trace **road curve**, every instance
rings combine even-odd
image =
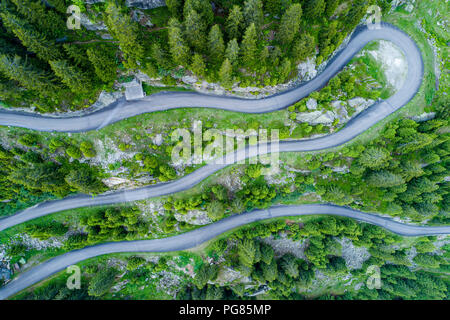
[[[346,143],[409,102],[419,89],[423,74],[423,64],[420,51],[407,34],[384,22],[379,29],[371,30],[361,26],[357,28],[347,46],[331,60],[324,71],[311,81],[297,88],[265,99],[249,100],[218,96],[204,95],[197,93],[163,93],[149,96],[142,100],[126,103],[122,101],[113,106],[87,116],[76,118],[51,118],[15,112],[0,111],[0,124],[20,126],[40,130],[75,131],[91,130],[112,122],[142,113],[181,107],[189,107],[198,106],[246,112],[267,112],[283,108],[302,98],[324,85],[357,53],[370,41],[381,39],[391,41],[401,49],[407,59],[408,71],[404,84],[397,92],[385,101],[379,101],[349,121],[344,128],[337,132],[320,138],[291,141],[280,141],[278,152],[291,152],[314,151],[335,147]],[[265,143],[239,150],[228,156],[223,165],[216,162],[210,163],[177,180],[127,191],[121,191],[104,194],[94,197],[79,195],[42,203],[0,220],[0,231],[21,223],[56,212],[82,207],[106,205],[130,201],[134,201],[171,194],[189,189],[214,173],[228,165],[255,155],[268,153],[271,149]]]
[[[246,113],[265,113],[282,109],[294,103],[322,87],[348,63],[352,57],[360,51],[368,42],[381,39],[393,42],[403,51],[407,59],[409,69],[405,84],[395,95],[388,99],[386,103],[379,103],[371,108],[375,117],[370,121],[366,121],[364,128],[368,127],[405,104],[414,96],[421,83],[423,67],[420,51],[408,35],[391,25],[383,22],[379,29],[370,30],[365,26],[357,27],[346,47],[332,58],[323,72],[310,81],[290,90],[262,99],[245,99],[226,96],[211,95],[192,92],[163,92],[151,95],[139,100],[130,101],[120,100],[110,106],[87,115],[75,117],[52,117],[29,113],[0,109],[0,125],[22,127],[42,131],[81,132],[98,129],[123,119],[146,113],[185,107],[213,108]]]
[[[106,254],[129,252],[164,252],[184,250],[195,247],[224,233],[238,227],[257,221],[278,217],[308,215],[333,215],[351,218],[379,226],[398,234],[405,236],[417,236],[450,234],[450,226],[431,227],[403,224],[375,214],[366,213],[344,207],[324,204],[309,204],[310,205],[275,206],[268,209],[254,211],[231,216],[209,225],[180,235],[162,239],[114,242],[92,246],[69,252],[51,259],[21,274],[5,286],[0,289],[0,299],[5,299],[69,266],[90,258]]]

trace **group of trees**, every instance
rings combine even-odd
[[[364,287],[355,294],[349,293],[335,297],[338,299],[371,299],[390,300],[394,299],[413,300],[440,300],[448,298],[448,281],[446,281],[434,273],[422,270],[413,272],[405,266],[393,264],[386,264],[380,267],[381,275],[381,281],[382,285],[381,289],[373,290]]]
[[[379,137],[365,145],[359,145],[357,150],[336,155],[316,155],[308,160],[308,169],[313,171],[308,174],[298,174],[296,186],[298,192],[305,191],[305,185],[309,185],[326,201],[341,205],[350,205],[361,210],[384,212],[394,216],[408,217],[418,221],[433,219],[437,221],[445,221],[445,214],[448,210],[448,183],[445,179],[448,168],[448,159],[450,150],[449,135],[442,129],[447,126],[448,121],[439,115],[434,119],[422,122],[416,122],[410,119],[404,119],[388,124]],[[333,172],[330,167],[348,165],[350,162],[350,172],[345,174]],[[305,184],[306,179],[312,180]]]
[[[86,156],[93,156],[95,152],[91,143],[86,141],[81,143],[80,147],[81,151],[74,144],[55,138],[50,140],[47,148],[44,141],[37,135],[29,133],[19,136],[16,146],[6,149],[0,146],[0,182],[1,188],[0,197],[1,201],[0,206],[3,214],[8,214],[22,208],[25,203],[34,204],[43,198],[62,197],[75,192],[89,194],[98,194],[103,192],[107,189],[101,180],[103,174],[99,168],[78,161],[82,154]],[[66,156],[60,155],[65,148]]]
[[[380,267],[382,288],[372,289],[365,286],[356,291],[351,290],[342,295],[321,295],[318,299],[446,299],[448,290],[448,283],[435,272],[446,272],[449,266],[447,259],[435,253],[436,248],[433,244],[437,237],[419,237],[407,246],[402,245],[402,238],[394,235],[377,226],[359,223],[351,219],[330,216],[313,218],[301,224],[280,220],[242,227],[227,238],[214,241],[205,251],[208,258],[204,257],[199,264],[195,262],[195,278],[186,275],[184,286],[178,291],[177,299],[205,299],[209,300],[230,299],[254,299],[250,293],[266,288],[265,296],[274,299],[303,299],[307,297],[317,270],[331,277],[345,277],[349,272],[360,280],[368,276],[366,269],[373,265]],[[128,283],[122,292],[122,296],[132,298],[150,278],[155,279],[162,270],[167,271],[169,264],[166,257],[160,257],[157,262],[150,262],[139,256],[132,256],[126,259],[127,271],[124,277]],[[82,299],[107,297],[116,280],[117,270],[108,265],[100,266],[96,265],[88,265],[84,270],[83,277],[87,277],[88,281],[82,281],[84,289],[76,295]],[[90,215],[83,218],[89,229],[95,227],[102,233],[113,233],[118,220],[128,220],[132,216],[138,217],[136,209],[109,209],[98,215]],[[349,270],[344,259],[341,255],[339,243],[335,240],[344,237],[352,240],[354,245],[368,248],[371,256],[359,269]],[[300,259],[289,253],[277,255],[272,246],[265,242],[264,238],[271,236],[276,238],[282,234],[295,241],[306,241],[307,245],[304,253],[307,260]],[[65,299],[72,295],[60,289],[56,281],[25,295],[27,299],[54,299],[59,296]],[[217,278],[224,268],[231,268],[240,272],[242,277],[249,277],[255,288],[250,289],[238,281],[222,284]],[[413,245],[418,253],[412,261],[418,266],[412,267],[411,262],[405,258],[405,251]],[[44,227],[30,225],[28,229],[41,234]],[[448,253],[449,249],[448,245],[441,248]],[[118,223],[124,226],[129,223]]]
[[[331,53],[342,41],[348,32],[353,29],[363,16],[370,1],[359,1],[333,17],[339,1],[304,1],[248,0],[243,3],[236,1],[219,1],[215,3],[225,12],[225,18],[218,19],[218,9],[214,12],[208,0],[177,0],[168,2],[168,7],[173,16],[169,23],[168,40],[170,57],[176,65],[181,65],[195,73],[198,77],[220,82],[229,89],[235,81],[241,81],[241,85],[245,86],[250,84],[271,85],[286,81],[295,70],[296,64],[315,54],[317,44],[319,49],[318,64]],[[320,24],[317,32],[306,26],[316,23]],[[162,68],[164,63],[155,59],[154,64]],[[332,22],[327,22],[333,16]],[[158,47],[158,53],[162,48]]]
[[[111,267],[103,266],[99,268],[97,265],[91,265],[82,268],[84,272],[82,273],[81,289],[69,289],[67,286],[67,275],[58,276],[57,278],[34,290],[26,291],[18,295],[16,298],[23,300],[96,300],[107,294],[114,283],[118,272],[115,268]]]
[[[284,82],[296,73],[296,64],[319,52],[317,64],[327,58],[357,24],[366,12],[366,7],[376,0],[357,0],[335,12],[341,1],[327,0],[289,1],[269,0],[216,1],[214,9],[209,0],[172,0],[167,3],[170,19],[158,23],[156,30],[148,31],[132,19],[124,3],[113,1],[100,5],[102,9],[98,18],[105,22],[109,32],[119,45],[103,42],[87,30],[69,30],[66,25],[66,8],[70,4],[62,0],[46,2],[7,0],[1,9],[0,92],[0,99],[11,106],[32,105],[42,112],[52,111],[56,108],[81,107],[92,101],[99,89],[110,85],[116,78],[120,62],[126,70],[140,69],[152,77],[161,77],[170,82],[179,77],[180,65],[186,70],[191,70],[197,77],[212,81],[217,81],[227,88],[239,81],[241,86],[258,85],[273,85]],[[81,41],[86,38],[98,42]]]
[[[116,47],[103,43],[92,45],[78,44],[74,43],[78,38],[88,34],[85,30],[77,32],[67,29],[66,22],[67,17],[66,10],[68,5],[63,1],[49,1],[49,6],[40,1],[27,0],[23,1],[12,0],[3,2],[0,11],[0,40],[1,44],[0,55],[0,76],[1,84],[0,99],[8,105],[13,106],[35,106],[40,112],[48,112],[60,108],[79,108],[92,101],[99,89],[105,84],[111,84],[116,77],[117,65],[115,55]]]
[[[211,248],[211,254],[219,256],[223,256],[225,250],[227,250],[225,257],[227,265],[239,270],[243,276],[249,276],[258,283],[258,286],[268,285],[281,294],[277,297],[280,298],[284,295],[289,296],[292,292],[292,288],[297,286],[305,288],[309,285],[314,277],[314,272],[310,265],[303,260],[297,258],[291,254],[286,254],[278,258],[275,257],[274,251],[271,246],[257,239],[244,238],[239,240],[235,245],[230,247],[228,240],[219,240],[214,243]],[[243,284],[238,284],[223,286],[207,284],[215,281],[218,275],[220,267],[218,264],[203,263],[199,270],[196,273],[194,281],[195,287],[188,287],[179,293],[178,298],[207,299],[213,300],[224,299],[228,297],[243,298],[245,294],[245,289]]]
[[[232,193],[223,186],[218,184],[210,187],[205,191],[200,194],[176,199],[172,197],[167,198],[164,204],[165,212],[170,215],[176,212],[184,214],[191,210],[205,210],[210,218],[214,221],[222,219],[226,213],[241,213],[256,208],[265,208],[271,205],[277,194],[276,189],[272,186],[266,183],[261,173],[262,166],[258,163],[247,166],[246,173],[241,180],[246,183],[242,189],[234,193]]]
[[[145,221],[139,216],[140,210],[133,207],[116,208],[112,207],[111,208],[95,210],[94,212],[88,215],[85,215],[80,218],[80,223],[84,226],[87,233],[85,244],[106,241],[132,240],[138,237],[143,237],[147,235],[149,231],[149,223]]]
[[[331,277],[344,276],[350,272],[357,277],[367,275],[366,270],[370,265],[380,266],[382,285],[380,289],[370,289],[364,286],[355,293],[351,291],[339,296],[320,296],[321,299],[443,299],[447,296],[448,284],[428,269],[436,269],[436,263],[431,263],[429,259],[440,260],[443,265],[449,266],[444,258],[430,252],[435,249],[432,244],[434,237],[418,238],[414,244],[420,252],[414,259],[421,271],[411,269],[411,262],[405,258],[405,248],[394,249],[394,244],[399,243],[401,237],[396,236],[376,226],[358,223],[351,219],[328,217],[323,217],[305,222],[300,228],[299,224],[279,221],[244,227],[233,233],[229,238],[217,240],[207,248],[207,255],[222,262],[204,263],[197,272],[192,285],[189,284],[176,296],[181,299],[223,299],[238,298],[251,299],[249,290],[240,283],[218,284],[216,279],[224,265],[240,272],[242,276],[249,276],[256,288],[269,287],[267,296],[274,299],[300,299],[310,287],[316,269]],[[305,252],[307,262],[288,253],[277,257],[272,247],[264,242],[262,238],[278,235],[282,232],[295,241],[303,240],[308,242]],[[354,245],[369,248],[371,256],[360,269],[349,270],[340,252],[339,244],[335,240],[342,237],[350,238]]]

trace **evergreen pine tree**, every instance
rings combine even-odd
[[[228,37],[228,39],[240,39],[242,30],[243,16],[243,14],[240,6],[236,5],[231,9],[226,21],[226,30]]]
[[[326,8],[325,13],[328,18],[330,18],[334,13],[341,2],[341,0],[327,0],[326,3]]]
[[[54,11],[46,8],[43,2],[39,1],[25,0],[11,0],[16,6],[18,11],[28,22],[37,27],[39,31],[46,35],[50,35],[53,37],[60,35],[66,26],[63,19]]]
[[[239,45],[235,37],[234,39],[233,39],[229,41],[225,52],[225,56],[230,62],[233,66],[238,60],[239,56]]]
[[[95,49],[91,48],[86,51],[88,59],[94,67],[96,75],[104,82],[108,83],[112,81],[116,78],[116,74],[117,66],[113,54],[111,54],[107,47],[103,46],[97,46]]]
[[[169,46],[171,55],[174,62],[178,65],[187,65],[189,58],[190,51],[184,39],[179,22],[173,17],[169,22]]]
[[[244,4],[244,11],[243,13],[246,27],[248,28],[252,23],[255,24],[255,27],[258,31],[261,27],[263,22],[264,15],[263,14],[262,8],[262,4],[261,0],[246,0]]]
[[[144,49],[138,38],[138,31],[137,24],[133,21],[129,15],[121,13],[120,9],[114,2],[110,2],[106,9],[106,23],[114,36],[118,40],[125,59],[124,64],[126,68],[133,69],[138,68],[139,62],[143,60],[144,54]]]
[[[184,22],[186,38],[189,43],[191,47],[200,52],[202,52],[205,50],[206,24],[202,19],[201,15],[196,12],[195,10],[191,10],[187,15]]]
[[[258,61],[259,71],[261,73],[265,73],[266,71],[267,63],[270,56],[269,50],[267,46],[264,46],[261,50],[259,54],[259,63]]]
[[[320,18],[324,14],[325,8],[325,0],[307,0],[304,10],[306,17],[310,20],[316,20]]]
[[[211,29],[209,33],[208,40],[209,44],[209,56],[211,60],[212,63],[216,65],[220,64],[222,62],[224,53],[225,47],[221,31],[219,25],[215,24]]]
[[[298,32],[300,26],[302,11],[301,5],[297,3],[289,7],[289,9],[283,14],[280,25],[279,30],[279,39],[283,44],[287,45],[291,43]]]
[[[245,32],[241,46],[242,61],[245,66],[249,68],[253,68],[256,62],[257,57],[258,53],[257,40],[256,28],[254,23],[252,23]]]
[[[165,51],[163,49],[159,43],[156,42],[152,44],[151,49],[151,55],[152,57],[155,61],[157,66],[164,68],[169,68],[169,66],[168,66],[170,62]]]
[[[267,0],[264,2],[264,6],[265,10],[274,16],[279,16],[279,15],[281,11],[282,3],[281,5],[281,0]]]
[[[67,44],[63,44],[64,51],[65,51],[68,57],[73,61],[75,65],[85,68],[89,68],[90,67],[90,63],[85,48],[79,45],[75,44],[71,44],[65,43]]]
[[[186,20],[188,14],[193,10],[195,10],[201,17],[202,22],[206,24],[206,27],[209,27],[212,23],[214,19],[214,15],[213,13],[211,4],[209,0],[186,0],[184,4],[183,13],[183,14]]]
[[[202,55],[197,53],[193,57],[191,65],[191,71],[196,75],[199,77],[204,77],[206,73],[206,66],[203,58]]]
[[[293,60],[297,63],[305,60],[314,53],[315,49],[315,41],[313,37],[306,33],[304,33],[295,41],[292,50],[292,54]]]
[[[165,0],[167,6],[169,10],[173,17],[179,18],[181,14],[183,3],[183,1],[181,0]]]
[[[229,89],[232,87],[233,83],[232,66],[229,60],[226,58],[223,62],[219,72],[219,78],[222,85],[224,88]]]
[[[46,0],[47,3],[56,10],[61,13],[66,14],[67,9],[68,5],[65,0]]]
[[[291,71],[291,63],[289,59],[288,58],[284,58],[282,63],[279,68],[279,73],[280,81],[284,82],[285,81],[286,81]]]

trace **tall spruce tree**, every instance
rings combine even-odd
[[[39,1],[25,0],[11,0],[16,6],[18,12],[31,24],[35,26],[38,30],[46,35],[50,35],[54,37],[61,35],[64,30],[65,26],[64,20],[61,16],[51,9],[47,9],[43,2]]]
[[[114,36],[118,40],[125,59],[124,66],[129,69],[135,69],[139,67],[139,62],[143,60],[144,54],[144,49],[138,37],[139,32],[136,22],[133,21],[129,15],[121,13],[120,8],[113,2],[109,2],[106,11],[106,23]]]
[[[243,13],[246,27],[249,27],[252,23],[255,24],[255,28],[258,30],[262,27],[263,19],[264,17],[262,8],[262,4],[261,0],[246,0],[244,4],[244,11]]]
[[[185,32],[186,38],[192,48],[199,52],[204,52],[206,45],[205,41],[206,37],[206,31],[207,27],[206,23],[202,19],[201,15],[196,12],[195,10],[191,10],[186,16],[184,23],[185,28]]]
[[[182,32],[180,23],[173,17],[169,22],[169,29],[168,31],[169,37],[168,41],[171,55],[174,62],[178,65],[182,65],[186,66],[189,60],[190,50],[185,41],[183,37],[183,33]]]
[[[325,0],[307,0],[304,10],[306,17],[310,20],[316,20],[320,18],[324,14],[326,5]]]
[[[228,39],[240,39],[242,30],[243,19],[243,15],[241,7],[237,5],[234,5],[230,11],[226,21],[226,30],[228,37]]]
[[[334,13],[341,2],[343,0],[327,0],[326,3],[326,8],[325,13],[328,18],[330,18]]]
[[[215,24],[211,29],[209,33],[208,39],[209,55],[211,61],[214,65],[218,65],[222,62],[224,53],[225,47],[221,30],[220,29],[219,25]]]
[[[181,16],[183,5],[183,1],[181,0],[165,0],[167,6],[169,10],[173,17],[179,18]]]
[[[253,22],[246,30],[242,41],[241,48],[242,61],[247,68],[253,68],[256,62],[258,54],[257,37],[256,28]]]
[[[232,66],[229,60],[226,58],[223,62],[219,72],[219,78],[221,83],[226,89],[230,89],[232,87],[234,80],[233,82]]]
[[[291,43],[298,32],[300,25],[302,14],[302,10],[301,5],[297,3],[290,6],[288,10],[283,14],[280,25],[279,30],[279,39],[283,44],[287,45]]]
[[[191,66],[191,71],[196,75],[199,77],[204,77],[206,73],[206,66],[203,58],[202,55],[197,53],[193,56]]]
[[[96,75],[104,82],[108,83],[112,81],[116,78],[116,73],[117,67],[114,55],[110,52],[109,48],[103,45],[100,45],[95,48],[91,48],[86,51],[89,60],[94,67]]]
[[[230,62],[233,66],[238,60],[239,58],[239,49],[240,51],[239,45],[235,37],[234,39],[233,39],[229,41],[225,52],[225,56]]]
[[[297,39],[296,39],[292,48],[292,54],[293,60],[297,63],[305,60],[314,53],[315,49],[315,38],[306,33],[304,33]]]
[[[193,10],[194,10],[201,16],[201,20],[206,24],[206,27],[208,27],[213,23],[214,17],[211,4],[209,0],[186,0],[184,4],[183,13],[183,14],[186,20],[188,14]]]

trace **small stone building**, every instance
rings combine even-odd
[[[144,93],[143,89],[142,84],[139,80],[135,79],[132,81],[124,84],[125,90],[125,96],[126,100],[133,100],[140,99],[144,97]]]

